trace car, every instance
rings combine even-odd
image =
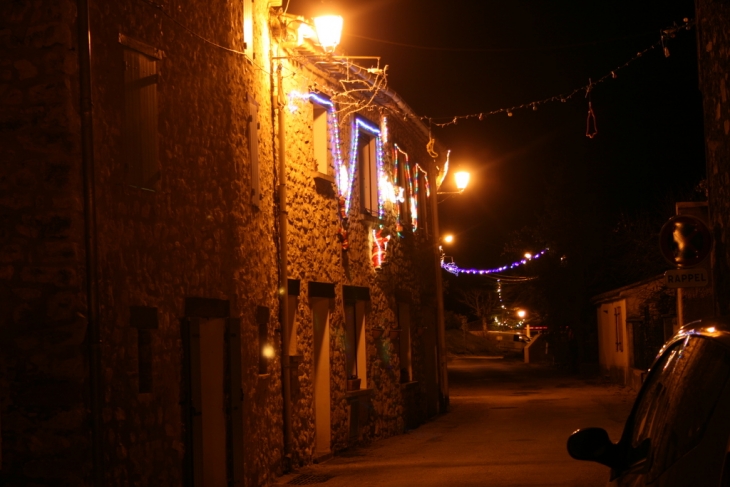
[[[657,486],[662,487],[730,487],[730,319],[710,319],[687,324],[663,346],[644,380],[618,443],[613,443],[603,428],[578,429],[567,439],[568,452],[574,459],[592,461],[611,467],[609,485],[619,487]]]

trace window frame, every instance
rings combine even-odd
[[[379,185],[382,175],[382,145],[381,132],[372,122],[360,117],[356,117],[352,129],[355,133],[351,150],[355,152],[352,163],[357,164],[358,183],[360,196],[360,209],[361,213],[380,220],[383,216],[383,195]]]
[[[122,136],[124,169],[124,182],[129,186],[148,191],[156,191],[161,174],[158,143],[159,113],[157,88],[160,76],[159,63],[164,58],[164,52],[135,39],[119,33],[119,41],[123,48],[124,74],[124,112]]]

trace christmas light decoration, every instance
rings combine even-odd
[[[395,164],[397,168],[401,163],[399,154],[403,155],[404,173],[406,181],[403,181],[407,186],[410,197],[410,201],[409,208],[411,216],[411,223],[413,232],[417,231],[418,225],[417,176],[414,180],[410,165],[410,160],[408,154],[400,148],[397,144],[393,144]]]
[[[451,125],[456,125],[459,120],[477,119],[481,121],[487,116],[503,113],[512,118],[516,110],[525,109],[537,110],[538,106],[551,102],[566,102],[582,92],[590,93],[592,88],[610,79],[616,79],[618,71],[627,67],[651,51],[661,48],[665,57],[669,57],[669,51],[665,44],[666,39],[673,37],[681,31],[689,31],[694,25],[694,20],[684,18],[682,24],[675,23],[671,26],[661,30],[660,40],[643,50],[639,52],[627,61],[594,82],[589,80],[589,84],[577,88],[566,94],[555,95],[547,98],[493,111],[445,117],[450,120],[442,123],[434,122],[434,118],[423,116],[420,120],[428,120],[429,124],[442,128]],[[595,128],[595,115],[589,107],[589,127],[586,134],[591,139],[597,132]]]
[[[358,151],[358,142],[361,129],[370,134],[375,138],[376,146],[376,163],[377,179],[380,184],[384,177],[383,166],[383,146],[380,129],[360,117],[356,117],[352,130],[350,150],[349,179],[350,186],[354,180],[357,165]],[[378,191],[378,215],[381,220],[384,216],[384,194],[387,188],[382,188],[379,184]],[[349,214],[350,199],[349,188],[346,197],[346,210]]]
[[[373,268],[380,269],[385,262],[387,257],[387,246],[391,236],[382,228],[372,230],[372,244],[371,248],[372,250],[371,255]]]
[[[513,269],[526,264],[532,260],[537,259],[546,253],[549,249],[544,249],[536,254],[530,259],[524,258],[511,264],[497,268],[489,269],[464,269],[457,266],[453,261],[447,263],[442,257],[441,262],[441,267],[445,270],[457,276],[460,274],[483,275],[498,273]]]

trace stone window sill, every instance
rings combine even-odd
[[[363,389],[354,391],[350,391],[346,392],[346,400],[354,400],[358,398],[365,397],[369,397],[373,395],[374,389],[369,388],[367,389]]]

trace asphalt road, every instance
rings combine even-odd
[[[349,486],[482,486],[497,487],[538,486],[581,487],[605,486],[608,481],[609,469],[600,465],[571,459],[566,452],[565,443],[570,433],[580,427],[596,426],[605,428],[614,441],[618,439],[634,398],[634,392],[595,378],[577,377],[549,366],[526,365],[517,360],[481,358],[454,358],[449,364],[451,411],[403,435],[379,441],[368,447],[342,452],[326,463],[305,468],[277,480],[282,484],[314,480],[324,487]],[[306,478],[301,475],[322,476]]]

